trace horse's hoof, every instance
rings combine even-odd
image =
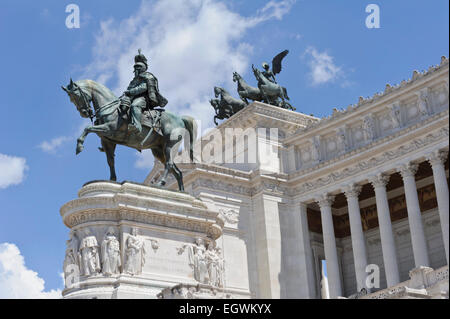
[[[76,155],[77,155],[85,148],[82,146],[78,146],[76,149]]]
[[[156,187],[161,187],[165,186],[166,182],[164,181],[160,181],[154,185],[158,186]]]

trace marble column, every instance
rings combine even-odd
[[[337,298],[338,296],[342,296],[342,291],[338,258],[334,228],[333,223],[331,206],[334,200],[334,196],[325,194],[316,200],[320,206],[323,238],[325,255],[327,267],[327,274],[330,298]]]
[[[366,277],[367,255],[364,236],[362,227],[359,203],[358,198],[362,188],[360,185],[352,184],[344,189],[344,191],[348,204],[348,210],[351,234],[352,245],[357,285],[357,292],[361,291],[362,288],[367,288],[365,283]]]
[[[444,164],[446,160],[448,155],[448,151],[435,151],[430,154],[427,158],[430,163],[432,167],[434,180],[439,212],[442,231],[443,238],[445,249],[446,254],[447,264],[449,264],[449,189],[448,187]]]
[[[387,284],[387,287],[394,286],[400,282],[399,269],[398,267],[396,250],[394,237],[393,235],[389,207],[386,190],[386,186],[391,176],[379,173],[375,176],[370,177],[369,180],[375,190],[376,202],[378,218],[384,265]]]
[[[296,230],[295,232],[296,240],[299,246],[292,247],[293,253],[299,257],[294,260],[293,256],[292,259],[298,268],[296,272],[296,277],[288,280],[293,284],[298,283],[296,289],[297,289],[296,294],[292,297],[302,299],[310,299],[316,297],[316,290],[314,274],[313,258],[313,253],[310,241],[310,238],[307,215],[307,205],[304,203],[297,203],[293,206],[294,216],[291,227]]]
[[[428,267],[430,265],[428,256],[426,240],[422,220],[419,202],[415,180],[415,174],[418,168],[418,163],[409,162],[404,164],[398,169],[401,174],[403,179],[409,223],[415,263],[415,267],[425,266]]]

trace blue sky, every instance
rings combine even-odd
[[[202,127],[212,125],[213,110],[206,101],[213,96],[213,86],[223,86],[237,97],[231,71],[237,70],[250,84],[255,85],[250,64],[260,65],[285,49],[291,50],[283,62],[283,71],[276,78],[287,89],[293,105],[301,112],[321,117],[331,114],[333,107],[342,108],[357,102],[359,96],[370,96],[384,89],[386,83],[395,84],[411,77],[413,69],[422,70],[439,63],[442,55],[448,56],[449,4],[447,0],[422,1],[300,0],[220,1],[216,0],[154,1],[131,0],[127,1],[49,1],[2,0],[0,4],[0,39],[2,46],[0,63],[1,111],[4,120],[0,126],[0,284],[22,285],[22,281],[5,278],[8,266],[5,260],[15,258],[24,265],[13,273],[35,271],[34,280],[44,279],[45,289],[37,284],[39,290],[62,289],[61,272],[68,232],[59,215],[59,208],[66,202],[76,197],[79,189],[85,182],[96,179],[106,179],[109,175],[104,154],[97,151],[99,140],[94,134],[87,137],[83,153],[75,157],[75,139],[85,124],[60,86],[66,85],[71,77],[75,80],[90,78],[102,82],[120,95],[132,77],[133,57],[140,46],[150,61],[150,69],[159,79],[161,93],[170,101],[166,108],[181,114],[192,114],[202,119]],[[119,146],[116,152],[116,167],[119,180],[143,181],[151,168],[153,160],[149,154],[137,155],[136,151]],[[72,2],[80,7],[81,25],[80,29],[68,29],[65,24],[67,14],[64,9]],[[367,14],[364,9],[372,2],[380,6],[380,29],[368,29],[365,24]],[[0,288],[0,297],[8,297],[7,293]],[[3,243],[13,244],[16,250]]]

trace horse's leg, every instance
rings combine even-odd
[[[162,177],[159,183],[160,186],[165,186],[167,177],[169,170],[174,176],[177,180],[180,191],[184,190],[183,184],[181,180],[181,176],[179,176],[178,172],[174,170],[174,165],[173,158],[176,154],[172,154],[175,146],[181,141],[183,136],[182,131],[176,130],[171,132],[169,140],[165,143],[164,148],[165,165],[165,169]]]
[[[101,139],[102,148],[104,149],[107,159],[108,164],[110,168],[110,180],[115,181],[116,181],[115,165],[114,161],[116,144],[111,142],[109,142],[103,139]]]
[[[109,131],[110,131],[110,126],[109,122],[104,124],[92,126],[87,126],[83,131],[83,132],[77,140],[76,154],[78,154],[84,149],[83,144],[86,137],[89,133],[105,133]]]
[[[177,164],[173,163],[173,173],[177,180],[179,188],[179,190],[184,192],[183,175],[181,171],[176,165]]]

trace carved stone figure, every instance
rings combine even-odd
[[[374,120],[372,115],[367,115],[369,116],[364,117],[363,122],[363,130],[365,137],[366,140],[368,141],[372,141],[375,137],[375,131]]]
[[[205,284],[209,284],[209,279],[207,263],[205,257],[206,249],[204,241],[202,238],[197,238],[195,245],[188,245],[189,251],[188,249],[189,266],[193,267],[194,273],[194,279],[201,283]]]
[[[75,82],[71,80],[69,85],[62,88],[69,96],[72,103],[74,103],[81,116],[85,118],[95,119],[94,124],[86,127],[81,135],[77,140],[76,154],[80,153],[84,148],[83,144],[86,137],[89,133],[95,133],[100,137],[102,146],[99,151],[105,152],[110,171],[110,179],[116,181],[114,152],[117,144],[124,145],[140,151],[144,149],[151,149],[153,154],[164,166],[164,172],[157,186],[164,186],[169,172],[173,174],[178,183],[179,190],[184,192],[184,187],[181,172],[173,161],[173,148],[178,147],[180,141],[186,136],[185,142],[190,144],[185,146],[189,151],[191,161],[193,161],[193,145],[196,138],[196,120],[189,116],[179,116],[163,110],[151,109],[157,106],[163,106],[168,102],[159,94],[157,80],[151,73],[147,72],[147,59],[140,53],[135,59],[135,77],[122,98],[117,98],[114,93],[103,85],[91,80],[83,80]],[[126,109],[131,106],[131,117],[132,125],[128,127],[128,112],[123,110],[124,105]],[[141,112],[146,108],[150,108],[149,112]]]
[[[120,251],[120,246],[119,242],[116,237],[112,228],[110,228],[107,232],[102,242],[101,248],[102,258],[102,270],[103,274],[107,275],[111,275],[120,273],[121,260]]]
[[[132,228],[131,234],[128,237],[126,243],[126,248],[125,252],[126,260],[125,264],[124,271],[125,272],[132,275],[137,275],[142,273],[142,269],[145,261],[145,251],[144,242],[142,238],[138,236],[138,232],[137,228]]]
[[[69,279],[69,275],[73,274],[74,275],[79,275],[80,271],[80,256],[78,251],[79,241],[76,235],[76,230],[71,230],[69,234],[69,240],[66,241],[66,250],[64,262],[63,267],[64,277],[66,281]],[[68,287],[71,283],[66,282],[66,287]],[[76,272],[76,274],[73,273]]]
[[[85,228],[85,236],[82,240],[80,246],[81,258],[83,271],[83,275],[89,276],[90,275],[94,275],[99,273],[101,269],[98,247],[98,243],[96,237],[90,234],[89,228]]]
[[[340,153],[342,153],[346,152],[349,148],[348,142],[347,139],[346,131],[344,127],[342,127],[338,129],[336,133],[337,133],[337,143]]]
[[[422,90],[421,92],[417,93],[418,99],[418,108],[421,115],[421,116],[425,116],[429,115],[428,96],[428,90]]]
[[[401,127],[401,113],[399,103],[394,103],[394,104],[390,106],[390,113],[393,126],[393,128],[397,128]]]
[[[311,139],[311,157],[314,162],[319,161],[320,159],[320,137],[318,136],[316,136]]]
[[[208,283],[213,286],[218,287],[222,287],[222,283],[223,261],[220,256],[220,252],[219,248],[215,249],[213,243],[210,243],[206,252],[205,253],[205,258],[207,266],[208,274]]]

